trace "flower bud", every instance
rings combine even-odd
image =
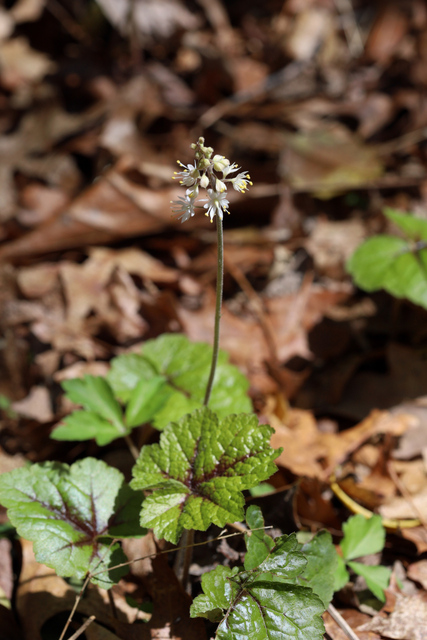
[[[200,179],[200,181],[199,183],[201,187],[206,189],[209,185],[209,179],[207,175],[205,174],[203,174]]]
[[[229,165],[230,161],[223,156],[219,155],[215,155],[213,158],[213,165],[215,170],[218,171],[223,171],[225,167]]]

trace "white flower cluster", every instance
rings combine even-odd
[[[185,196],[171,202],[175,207],[172,212],[183,222],[195,215],[195,207],[200,206],[196,201],[200,187],[206,190],[208,197],[199,201],[205,203],[202,207],[206,209],[205,215],[210,217],[211,223],[216,214],[222,221],[224,211],[228,212],[229,202],[227,198],[227,183],[231,183],[234,189],[244,193],[252,183],[248,172],[240,172],[234,177],[227,177],[240,169],[235,163],[231,164],[228,159],[220,155],[213,155],[213,148],[204,146],[204,138],[200,137],[197,143],[190,145],[195,152],[195,160],[194,164],[185,165],[178,161],[183,170],[175,173],[174,179],[179,179],[181,184],[187,188]],[[218,178],[215,172],[222,173],[222,179]]]

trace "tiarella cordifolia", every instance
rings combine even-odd
[[[233,177],[228,177],[241,169],[235,163],[231,164],[228,159],[220,155],[213,155],[213,149],[204,145],[204,138],[200,137],[197,143],[193,143],[191,147],[195,152],[194,164],[185,165],[179,161],[178,162],[182,170],[174,173],[174,179],[179,179],[180,183],[186,188],[185,196],[172,201],[174,214],[183,222],[195,215],[195,207],[205,208],[205,216],[210,217],[211,223],[216,215],[222,220],[224,212],[228,212],[229,202],[227,198],[227,187],[230,183],[236,191],[245,192],[252,183],[249,174],[244,171]],[[199,194],[199,188],[205,189],[208,197],[196,202]],[[218,174],[222,174],[219,178]]]

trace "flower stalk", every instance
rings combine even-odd
[[[252,184],[249,174],[245,172],[240,172],[234,177],[228,177],[240,169],[237,165],[221,155],[213,155],[213,149],[204,145],[204,138],[200,137],[198,141],[190,146],[195,152],[194,164],[185,165],[178,161],[182,171],[175,172],[174,179],[179,179],[182,186],[186,187],[186,192],[184,197],[172,202],[174,206],[173,213],[183,223],[195,215],[197,207],[205,209],[205,215],[209,217],[211,222],[216,218],[217,234],[217,263],[216,296],[213,347],[211,367],[206,389],[203,405],[208,406],[214,383],[219,353],[220,324],[223,293],[224,259],[223,234],[223,214],[228,211],[227,187],[230,183],[234,189],[243,193]],[[192,556],[192,546],[194,542],[194,530],[186,530],[183,534],[181,541],[183,548],[177,554],[175,569],[177,575],[184,587],[187,585],[188,574]],[[206,190],[207,198],[200,200],[203,205],[197,203],[200,188]],[[218,177],[219,172],[222,176]]]
[[[216,293],[215,318],[212,361],[210,373],[206,389],[204,401],[204,406],[208,406],[209,401],[214,381],[219,351],[220,324],[223,293],[224,260],[223,239],[223,226],[222,219],[218,217],[216,222],[217,226],[217,270]]]

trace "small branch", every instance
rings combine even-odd
[[[89,573],[83,584],[79,593],[76,598],[74,605],[71,611],[68,619],[60,636],[59,640],[63,640],[66,632],[73,618],[75,612],[86,588],[89,582],[91,576]]]
[[[333,619],[347,636],[351,640],[360,640],[356,633],[354,632],[345,620],[332,604],[330,604],[327,610]]]
[[[212,361],[210,373],[204,400],[204,406],[208,406],[209,401],[213,385],[217,364],[219,349],[220,321],[221,317],[221,310],[223,294],[224,253],[223,246],[223,232],[222,219],[216,214],[217,234],[217,274],[216,297],[215,316],[214,339]]]
[[[88,626],[95,620],[95,616],[91,615],[81,626],[69,639],[70,640],[77,640],[78,637],[83,633],[84,633]]]

